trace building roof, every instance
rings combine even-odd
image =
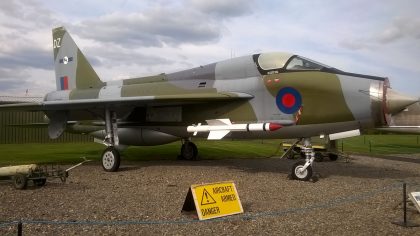
[[[23,96],[25,97],[11,96],[0,96],[0,104],[7,104],[18,103],[35,102],[39,102],[43,101],[43,97]]]

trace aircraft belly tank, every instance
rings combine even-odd
[[[145,146],[149,146],[160,145],[170,143],[181,139],[182,138],[155,130],[144,128],[132,127],[134,128],[118,128],[118,133],[119,141],[121,145]],[[93,136],[100,139],[105,139],[105,130],[101,130],[90,133]]]

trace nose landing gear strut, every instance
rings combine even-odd
[[[311,141],[310,138],[304,138],[303,141],[303,146],[302,151],[305,155],[305,160],[301,160],[295,163],[292,168],[291,178],[296,180],[307,181],[311,179],[311,178],[315,181],[315,176],[313,176],[313,170],[312,166],[314,162],[315,158],[315,153],[312,147]]]

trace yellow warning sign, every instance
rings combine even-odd
[[[191,189],[195,205],[199,219],[202,220],[220,217],[234,214],[243,213],[243,209],[234,183],[231,181],[222,182],[197,185],[192,185]]]

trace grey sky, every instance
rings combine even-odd
[[[237,56],[266,51],[287,51],[305,56],[346,71],[390,77],[392,87],[404,92],[420,96],[420,69],[419,65],[420,45],[420,15],[416,12],[420,7],[420,2],[412,0],[393,1],[389,0],[379,1],[338,1],[328,0],[276,1],[216,0],[212,1],[184,0],[171,1],[167,0],[147,1],[124,0],[118,1],[80,0],[66,1],[13,0],[0,2],[0,94],[24,94],[27,88],[34,95],[40,95],[55,89],[54,74],[52,64],[51,28],[65,25],[102,79],[106,81],[134,76],[148,75],[175,71],[226,59],[233,55]]]

